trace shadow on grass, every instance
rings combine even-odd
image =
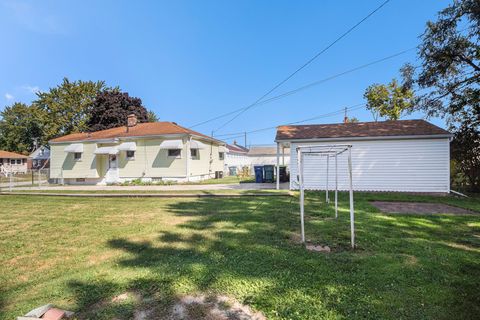
[[[172,202],[168,207],[173,216],[189,218],[169,231],[159,232],[157,239],[147,242],[139,242],[124,238],[113,239],[108,243],[112,248],[126,252],[128,256],[118,261],[119,268],[145,270],[147,275],[120,286],[109,282],[69,284],[76,295],[81,310],[101,301],[107,315],[128,319],[133,312],[130,307],[108,302],[112,296],[124,290],[135,290],[146,296],[154,296],[160,313],[167,313],[177,295],[201,293],[230,295],[262,312],[269,318],[309,319],[342,318],[392,319],[400,318],[448,319],[452,318],[473,319],[480,313],[480,300],[477,291],[480,274],[478,243],[469,243],[473,251],[448,246],[449,242],[458,243],[462,237],[458,232],[472,232],[466,225],[473,217],[427,217],[383,216],[365,200],[357,199],[356,218],[358,249],[354,252],[348,249],[349,239],[348,202],[346,194],[340,194],[340,219],[332,219],[333,208],[324,204],[322,194],[308,193],[307,198],[307,236],[314,242],[331,245],[336,251],[328,255],[309,252],[292,240],[299,228],[298,207],[296,199],[285,197],[266,198],[214,199],[205,198]]]

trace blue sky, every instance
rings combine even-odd
[[[0,109],[14,101],[31,102],[36,90],[45,90],[60,83],[64,76],[72,80],[102,80],[142,99],[145,106],[155,111],[161,120],[174,121],[186,127],[252,103],[380,4],[383,0],[353,1],[210,1],[16,1],[0,0],[0,37],[3,43],[0,52]],[[450,1],[426,0],[393,0],[377,13],[288,82],[274,92],[273,96],[415,46],[427,20],[435,18],[437,12],[448,5]],[[403,55],[368,68],[343,76],[280,100],[253,108],[219,131],[217,135],[254,130],[301,120],[362,103],[364,90],[369,84],[387,82],[398,75],[398,70],[404,62],[416,63],[414,50]],[[248,144],[273,144],[275,129],[248,135]],[[193,128],[208,135],[229,117]],[[363,108],[348,113],[364,121],[372,121],[371,114]],[[342,121],[344,115],[338,114],[312,121],[316,123],[334,123]],[[405,118],[421,118],[423,114],[413,114]],[[442,119],[430,119],[443,127]]]

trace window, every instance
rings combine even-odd
[[[219,160],[224,160],[224,152],[219,152]]]
[[[78,152],[75,152],[74,155],[74,159],[76,160],[80,160],[82,156],[82,153]]]
[[[199,153],[198,150],[199,149],[191,149],[191,158],[198,158]]]
[[[11,159],[10,162],[11,165],[14,165],[15,163],[15,159]]]
[[[22,164],[22,159],[17,159],[16,163],[18,164]]]
[[[135,151],[126,151],[126,155],[127,159],[134,159],[135,155]]]
[[[168,157],[172,157],[179,158],[181,157],[181,149],[168,149]]]

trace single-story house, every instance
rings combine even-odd
[[[279,150],[284,147],[290,147],[291,170],[290,189],[298,189],[297,174],[297,147],[304,145],[351,145],[354,190],[361,191],[435,192],[450,193],[450,141],[452,136],[448,131],[423,120],[400,120],[396,121],[363,122],[353,123],[306,125],[284,125],[277,128],[276,141]],[[313,190],[325,190],[326,184],[327,161],[321,157],[305,157],[304,168],[305,188]],[[339,190],[348,190],[348,181],[347,158],[345,154],[338,158],[338,168]],[[333,189],[335,178],[333,167],[334,163],[330,160],[329,171],[329,189]],[[277,154],[279,161],[282,156],[280,150]]]
[[[234,140],[234,144],[226,144],[227,152],[225,158],[225,172],[228,173],[230,168],[232,167],[236,168],[237,173],[244,167],[250,167],[251,163],[250,164],[250,159],[247,155],[249,150],[245,147],[238,144]]]
[[[24,155],[12,152],[0,150],[0,173],[5,174],[3,175],[12,173],[16,174],[21,173],[27,173],[27,161],[28,157]]]
[[[31,168],[36,170],[41,169],[45,169],[49,168],[50,150],[47,146],[41,146],[34,151],[29,155],[29,159],[31,162]]]
[[[257,145],[250,148],[247,156],[249,157],[251,166],[252,174],[254,173],[254,166],[271,165],[277,165],[277,147],[274,145]],[[279,164],[281,166],[283,165],[288,166],[290,163],[290,148],[279,144],[280,151]]]
[[[214,177],[216,171],[223,171],[226,148],[223,142],[200,133],[183,127],[173,122],[138,123],[135,115],[129,115],[127,125],[99,131],[86,133],[75,133],[50,140],[50,179],[69,184],[110,184],[139,179],[143,181],[194,181]]]

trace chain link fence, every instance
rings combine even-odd
[[[49,169],[32,169],[24,173],[8,173],[2,172],[0,175],[0,191],[13,191],[20,188],[37,188],[41,189],[49,184],[49,176],[50,174]]]

